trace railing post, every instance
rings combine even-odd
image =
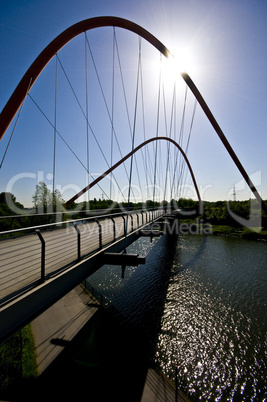
[[[113,217],[110,217],[111,221],[112,219],[113,224],[113,228],[114,242],[116,239],[116,228],[115,221]]]
[[[95,219],[96,223],[97,222],[99,229],[99,248],[102,249],[102,227],[99,221],[97,220],[99,219]]]
[[[44,282],[45,280],[45,241],[39,229],[36,229],[36,232],[41,242],[41,282]]]
[[[126,236],[127,235],[126,230],[126,223],[124,215],[121,215],[124,222],[124,236]]]
[[[131,230],[133,233],[133,218],[131,214],[128,215],[131,217]]]
[[[73,225],[77,233],[77,258],[79,262],[81,259],[81,236],[80,231],[76,223],[73,223]]]
[[[144,224],[144,220],[143,211],[141,211],[142,221],[142,227]]]

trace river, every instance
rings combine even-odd
[[[138,267],[127,267],[123,278],[121,278],[121,267],[105,266],[89,278],[88,282],[109,301],[124,320],[149,336],[153,345],[153,359],[163,372],[181,388],[192,400],[215,401],[267,401],[267,364],[266,357],[267,335],[267,243],[257,242],[228,237],[193,235],[186,235],[173,238],[166,236],[156,239],[141,238],[128,248],[126,252],[134,252],[146,257],[146,264]]]

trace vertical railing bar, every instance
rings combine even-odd
[[[113,223],[113,228],[114,242],[116,239],[116,226],[114,218],[112,216],[110,217]]]
[[[41,282],[44,282],[45,280],[45,241],[39,229],[37,229],[35,230],[40,240],[41,244]]]
[[[124,235],[126,238],[127,233],[126,232],[126,221],[124,215],[121,215],[122,218],[124,222]]]
[[[97,222],[99,229],[99,249],[102,249],[102,227],[98,219],[95,219],[96,223]]]
[[[131,219],[131,231],[133,231],[133,218],[131,214],[129,214],[129,215]]]
[[[77,233],[77,258],[79,262],[81,259],[81,236],[80,231],[76,223],[73,223],[73,225]]]

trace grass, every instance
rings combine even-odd
[[[255,240],[267,240],[267,231],[265,230],[259,230],[255,231],[249,228],[240,227],[236,227],[220,225],[212,225],[212,233],[215,235],[220,235],[237,236],[244,239]]]
[[[30,380],[37,377],[37,365],[33,338],[30,325],[26,325],[23,329],[6,340],[0,347],[0,391],[10,387],[15,386],[19,383]]]
[[[224,235],[238,237],[245,239],[252,240],[263,240],[267,241],[267,230],[266,230],[262,228],[254,228],[254,230],[248,228],[223,225],[211,225],[213,235]],[[198,220],[187,219],[183,219],[179,222],[188,224],[188,228],[192,224],[196,225],[200,225],[199,224]],[[256,232],[255,229],[256,229],[258,230]]]

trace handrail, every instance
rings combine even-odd
[[[0,232],[0,236],[3,235],[8,234],[17,233],[30,230],[34,230],[47,228],[55,226],[71,224],[78,222],[81,222],[89,220],[95,221],[93,220],[98,219],[107,219],[111,217],[111,216],[115,216],[130,215],[130,213],[140,213],[148,211],[154,210],[152,207],[151,209],[141,210],[128,211],[111,214],[98,215],[91,217],[87,217],[81,218],[74,220],[69,220],[65,221],[55,222],[48,224],[33,226],[5,231]],[[156,208],[156,210],[163,210],[166,208],[162,207],[160,208]]]
[[[95,254],[109,246],[127,238],[136,232],[136,239],[139,235],[138,231],[166,214],[166,208],[150,210],[139,210],[100,216],[36,226],[29,228],[22,228],[0,233],[11,234],[29,230],[29,234],[24,236],[8,237],[0,241],[1,264],[0,275],[0,305],[4,305],[22,293],[34,288],[51,277]],[[130,224],[126,225],[127,216],[131,220]],[[62,225],[61,229],[47,230]]]
[[[7,215],[0,216],[0,220],[5,219],[25,218],[40,217],[59,215],[64,215],[85,214],[92,215],[94,216],[102,211],[108,211],[109,208],[101,208],[99,209],[73,210],[69,210],[65,209],[64,211],[52,212],[35,213],[27,212],[27,214],[25,210],[25,214]],[[116,208],[112,208],[112,212],[113,211],[117,210],[120,211],[115,213],[123,213],[122,208],[125,209],[122,205],[121,209],[120,207]],[[133,207],[128,208],[127,206],[127,211],[137,211],[137,209],[133,209]],[[108,214],[103,214],[106,215]]]

